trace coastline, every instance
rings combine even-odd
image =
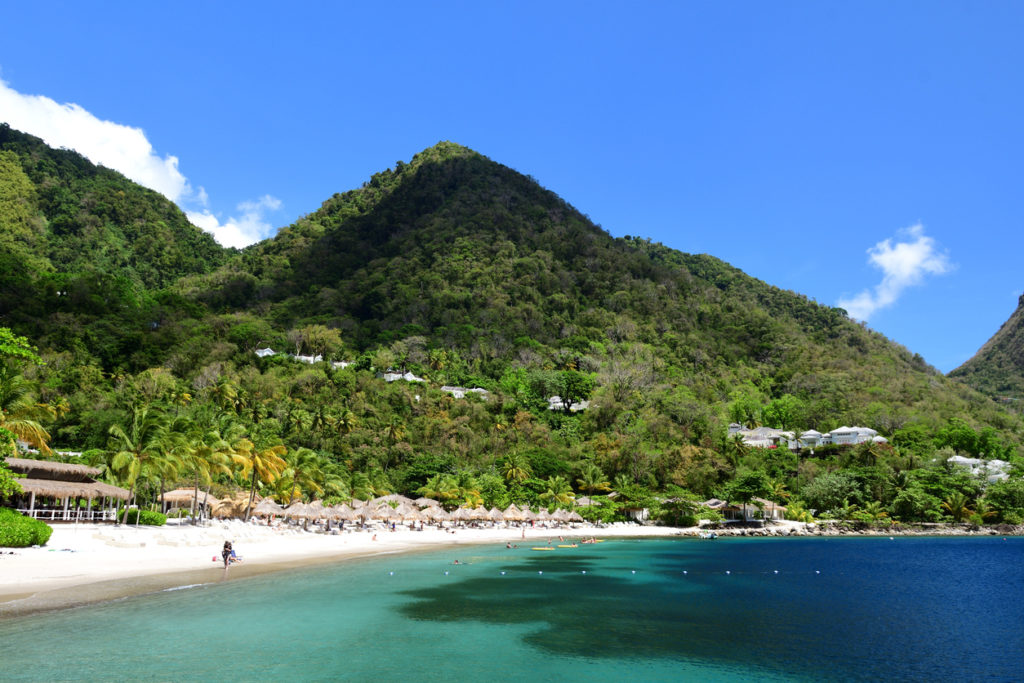
[[[453,534],[430,527],[422,531],[349,531],[337,535],[319,534],[230,521],[199,527],[171,525],[159,527],[82,524],[56,525],[48,545],[38,548],[7,549],[0,557],[0,620],[122,599],[133,596],[201,584],[243,579],[268,573],[403,553],[491,543],[541,544],[560,536],[575,539],[592,537],[615,538],[670,537],[694,538],[705,529],[617,524],[604,527],[550,528],[503,528],[460,528]],[[714,530],[718,537],[773,537],[777,538],[867,536],[965,536],[1022,535],[1021,527],[989,528],[943,525],[896,526],[880,528],[847,528],[842,525],[786,522],[764,528],[736,527]],[[224,540],[231,540],[244,561],[225,570],[219,555]]]
[[[203,527],[181,526],[145,527],[81,524],[55,525],[53,534],[45,547],[8,549],[0,557],[0,619],[17,618],[35,613],[71,608],[192,585],[242,579],[269,573],[384,555],[492,543],[542,544],[560,536],[577,539],[598,536],[605,538],[681,536],[682,529],[622,524],[599,528],[527,528],[524,536],[522,528],[460,528],[453,534],[430,527],[422,531],[351,531],[333,536],[230,521]],[[224,540],[231,540],[243,561],[225,570],[219,554]]]

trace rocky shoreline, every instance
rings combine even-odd
[[[946,523],[931,523],[872,525],[861,522],[824,521],[815,523],[790,523],[766,526],[747,524],[732,524],[708,526],[679,530],[676,535],[697,537],[712,531],[717,537],[814,537],[837,536],[877,536],[881,537],[902,536],[1024,536],[1024,526],[1006,524],[986,526]]]

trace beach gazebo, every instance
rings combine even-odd
[[[182,488],[162,493],[161,497],[162,501],[162,512],[166,513],[171,507],[183,508],[188,507],[190,510],[194,501],[198,508],[212,509],[213,506],[220,502],[219,499],[201,490],[197,492],[195,489]]]
[[[18,458],[6,458],[5,463],[14,472],[26,476],[17,480],[23,491],[11,497],[15,508],[27,516],[48,521],[116,521],[116,500],[128,501],[130,495],[129,491],[109,484],[95,481],[94,477],[102,473],[100,469],[80,464]],[[94,502],[99,504],[94,510]]]

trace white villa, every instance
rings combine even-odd
[[[378,375],[383,378],[385,382],[392,382],[402,380],[409,382],[425,382],[425,379],[417,376],[410,372],[403,373],[386,372]]]
[[[269,347],[257,349],[254,354],[261,358],[279,355],[283,355],[294,360],[310,364],[321,362],[324,360],[322,355],[316,355],[312,356],[306,355],[280,354]],[[341,361],[331,362],[332,368],[336,369],[341,368],[345,368],[353,363]]]
[[[561,397],[557,395],[549,397],[548,402],[548,410],[565,410],[565,404]],[[572,404],[569,408],[570,412],[579,412],[587,409],[590,405],[589,401],[580,401]]]
[[[948,459],[949,462],[966,469],[974,476],[984,477],[988,483],[992,483],[1008,479],[1010,464],[1009,462],[995,459],[991,460],[984,460],[976,458],[969,458],[957,455]]]
[[[829,444],[854,445],[871,441],[877,443],[887,443],[887,439],[879,435],[876,430],[865,427],[841,427],[824,434],[814,430],[807,430],[796,436],[795,432],[763,427],[748,429],[743,425],[732,423],[729,427],[729,435],[740,434],[745,445],[754,447],[775,448],[784,445],[793,451],[799,448],[813,448]]]
[[[441,391],[449,393],[455,398],[458,399],[464,398],[468,393],[478,393],[483,400],[487,400],[489,396],[490,392],[482,388],[477,387],[469,388],[445,385],[441,387]]]

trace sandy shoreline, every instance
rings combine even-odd
[[[512,542],[521,545],[544,545],[551,538],[600,538],[696,536],[699,529],[616,524],[601,528],[583,526],[577,529],[526,528],[524,537],[522,528],[459,528],[454,535],[430,526],[423,531],[376,531],[353,531],[332,535],[280,529],[228,520],[203,527],[170,524],[160,527],[78,524],[56,525],[50,541],[42,548],[6,549],[0,555],[0,619],[102,602],[184,586],[240,579],[267,573],[388,554],[432,550],[463,545]],[[973,531],[962,527],[843,530],[828,526],[781,522],[764,529],[732,528],[716,531],[722,537],[945,535],[1012,535],[1021,529],[982,529]],[[219,554],[225,540],[231,540],[244,561],[225,571]]]
[[[144,527],[83,524],[54,525],[53,535],[44,548],[6,549],[0,557],[0,620],[39,612],[67,608],[184,586],[250,577],[265,573],[386,554],[482,543],[546,543],[549,538],[672,536],[681,534],[680,528],[615,525],[599,529],[584,527],[572,529],[527,528],[524,537],[521,528],[459,529],[454,535],[429,526],[423,532],[404,530],[374,532],[348,532],[336,535],[281,530],[237,522],[215,522],[209,527],[176,526]],[[225,540],[231,540],[243,561],[225,570],[219,554]]]

